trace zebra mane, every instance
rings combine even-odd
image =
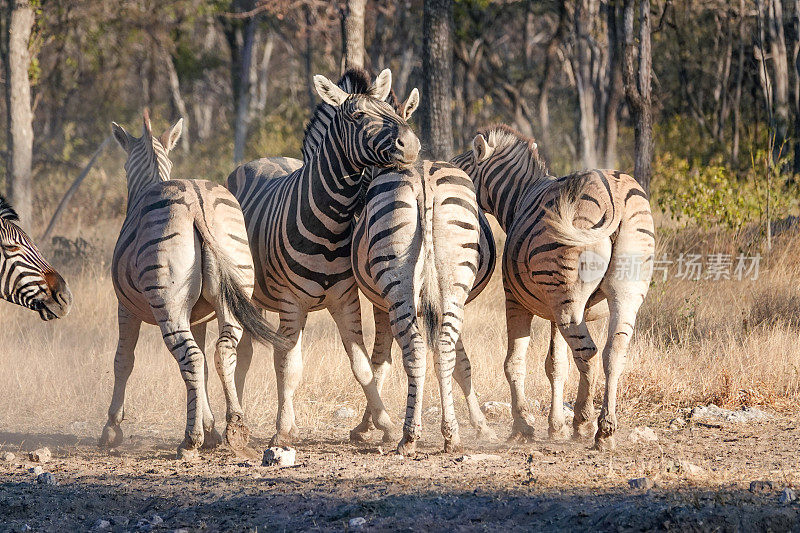
[[[506,153],[512,153],[517,157],[526,157],[534,169],[534,178],[538,178],[547,175],[549,171],[546,163],[539,153],[537,144],[534,139],[526,136],[509,126],[504,124],[497,124],[482,129],[478,132],[486,138],[488,145],[495,147],[495,154],[499,151]]]
[[[10,221],[15,223],[19,222],[19,218],[16,212],[8,201],[0,194],[0,219]]]
[[[311,119],[305,129],[302,150],[302,158],[304,162],[309,160],[317,151],[324,136],[335,114],[335,107],[323,102],[317,105]],[[374,96],[371,79],[366,70],[359,68],[350,68],[343,75],[337,83],[340,88],[351,94],[361,94]],[[397,111],[400,106],[393,89],[385,99]]]

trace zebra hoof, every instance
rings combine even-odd
[[[448,454],[463,453],[463,447],[461,443],[460,438],[455,437],[450,439],[446,439],[444,445],[444,452]]]
[[[300,436],[300,431],[297,425],[293,424],[289,434],[292,439],[298,439]]]
[[[573,440],[580,440],[592,437],[596,434],[598,426],[597,425],[597,421],[595,419],[586,421],[573,424],[573,434],[572,436]]]
[[[291,447],[292,443],[292,439],[291,435],[287,434],[276,433],[270,440],[270,447]]]
[[[361,431],[358,427],[350,431],[350,441],[353,443],[365,443],[369,442],[369,431]],[[394,442],[394,438],[393,440],[390,442]]]
[[[478,439],[481,440],[495,442],[499,440],[497,433],[487,425],[488,426],[478,427]]]
[[[248,427],[243,423],[242,419],[237,417],[228,422],[225,431],[225,439],[227,443],[232,449],[237,450],[245,448],[249,442],[250,432]]]
[[[613,435],[606,437],[599,437],[595,439],[595,442],[591,449],[601,451],[610,451],[616,449],[616,444]]]
[[[414,440],[409,437],[404,435],[397,447],[398,454],[405,456],[412,456],[416,454],[416,440]]]
[[[571,437],[569,428],[563,423],[559,426],[548,426],[548,436],[550,440],[557,441],[562,441],[567,440]]]
[[[521,417],[515,419],[512,427],[512,431],[508,441],[510,443],[524,443],[533,442],[535,432],[532,423],[532,419],[530,422]]]
[[[187,448],[182,445],[178,448],[176,457],[178,460],[189,461],[194,461],[199,459],[199,452],[194,448]]]
[[[212,428],[211,430],[205,432],[203,444],[201,448],[205,450],[216,449],[222,442],[222,438],[217,430]]]
[[[115,448],[122,444],[123,440],[123,432],[120,426],[112,426],[107,424],[104,428],[98,442],[98,446],[105,448]]]

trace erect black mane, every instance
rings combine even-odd
[[[323,102],[316,106],[315,110],[309,122],[304,129],[303,150],[303,157],[304,161],[319,148],[316,144],[327,129],[335,112],[333,106]],[[351,94],[361,94],[375,96],[371,93],[372,85],[371,78],[368,72],[361,68],[349,68],[342,76],[337,83],[340,88]],[[398,109],[398,103],[393,90],[387,99],[394,109]],[[317,138],[314,138],[314,132],[317,132]]]
[[[0,219],[9,221],[14,222],[19,222],[19,218],[16,212],[6,198],[0,195]]]

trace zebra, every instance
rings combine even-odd
[[[65,280],[45,259],[33,241],[20,226],[20,222],[17,214],[10,203],[0,194],[0,298],[23,307],[36,311],[43,321],[66,317],[72,305],[73,297]]]
[[[524,394],[525,356],[529,342],[532,316],[539,316],[551,321],[551,340],[545,366],[552,392],[548,434],[556,439],[566,433],[563,409],[563,389],[568,370],[567,347],[571,348],[580,376],[573,426],[573,438],[595,434],[594,448],[611,450],[615,444],[617,387],[625,362],[638,310],[646,295],[652,274],[654,246],[654,224],[647,195],[632,177],[615,170],[587,170],[557,178],[550,175],[534,141],[505,126],[495,126],[480,132],[473,140],[473,149],[455,157],[452,162],[467,172],[475,182],[480,207],[494,215],[507,235],[502,261],[508,338],[505,373],[511,388],[513,417],[512,440],[526,440],[533,436],[533,419]],[[608,339],[601,358],[607,382],[600,416],[595,422],[593,401],[596,372],[595,356],[598,351],[585,322],[609,316]]]
[[[394,441],[394,429],[376,387],[363,341],[358,291],[350,264],[350,246],[353,218],[356,213],[362,185],[362,171],[370,166],[403,168],[415,163],[421,144],[406,122],[384,101],[391,88],[391,72],[386,68],[371,85],[363,70],[350,70],[344,75],[353,79],[354,92],[348,92],[321,75],[314,76],[315,88],[325,104],[318,106],[307,130],[311,131],[324,119],[328,124],[316,150],[295,171],[280,177],[259,174],[259,168],[276,169],[272,162],[261,160],[238,167],[228,178],[228,187],[242,205],[254,261],[257,266],[254,299],[263,308],[278,312],[280,317],[279,333],[289,338],[293,346],[289,351],[276,348],[274,358],[278,389],[277,430],[271,441],[273,445],[287,445],[299,434],[294,415],[293,396],[302,374],[301,340],[308,312],[327,308],[337,325],[354,374],[364,391],[376,425],[384,433],[384,440]],[[252,350],[244,337],[236,372],[237,391],[242,395],[245,376],[252,357]]]
[[[113,136],[128,155],[125,165],[128,190],[127,212],[113,256],[112,279],[118,301],[119,340],[114,362],[115,383],[108,419],[100,438],[101,446],[118,446],[123,438],[120,424],[124,417],[124,393],[134,362],[134,351],[142,322],[159,325],[165,343],[177,361],[187,388],[187,422],[184,439],[178,449],[178,458],[195,458],[199,446],[212,447],[220,444],[206,392],[207,369],[204,353],[206,323],[216,315],[220,334],[216,344],[215,363],[222,382],[226,400],[226,439],[233,448],[244,447],[249,434],[233,380],[237,344],[242,334],[242,327],[257,339],[279,345],[285,342],[263,320],[258,309],[250,302],[254,280],[253,268],[242,214],[238,202],[223,186],[202,180],[170,180],[171,164],[167,154],[176,144],[182,130],[182,119],[159,137],[153,136],[149,116],[145,110],[142,136],[137,139],[116,123],[112,123]]]
[[[479,294],[489,281],[495,262],[495,247],[488,221],[478,207],[473,183],[466,173],[446,161],[420,161],[412,168],[401,171],[383,171],[373,178],[366,195],[366,205],[354,231],[351,255],[354,273],[362,292],[373,304],[376,331],[372,362],[379,391],[391,362],[392,335],[401,346],[404,366],[408,377],[408,396],[403,436],[397,451],[405,456],[413,454],[421,434],[422,399],[428,346],[433,351],[441,391],[442,419],[441,429],[445,440],[445,453],[462,449],[453,405],[451,380],[453,372],[466,397],[472,423],[484,438],[496,439],[479,407],[472,385],[470,363],[460,338],[465,304]],[[363,434],[370,429],[369,413],[365,412],[362,422],[354,431]],[[422,317],[426,338],[417,320],[418,315]]]

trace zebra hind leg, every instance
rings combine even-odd
[[[219,446],[222,442],[222,438],[219,433],[215,428],[215,421],[208,398],[208,378],[209,374],[207,360],[204,354],[203,360],[204,366],[204,382],[206,402],[202,407],[203,411],[203,421],[204,437],[202,449],[213,449]],[[200,349],[205,355],[206,347],[206,333],[207,327],[206,323],[193,325],[190,329],[192,336]]]
[[[591,336],[581,310],[562,317],[558,325],[559,331],[571,349],[579,374],[579,381],[578,390],[574,407],[573,430],[573,438],[578,439],[594,435],[596,428],[596,423],[594,401],[594,390],[596,382],[596,362],[597,348]]]
[[[507,355],[504,365],[505,374],[511,390],[513,424],[511,434],[508,440],[512,442],[530,442],[534,435],[534,416],[527,402],[525,391],[526,356],[530,340],[530,330],[532,318],[532,314],[518,303],[506,291],[506,308],[508,348]]]
[[[559,440],[569,437],[569,431],[565,421],[564,406],[564,385],[569,372],[568,345],[555,324],[551,322],[551,336],[550,345],[545,363],[545,370],[551,385],[551,403],[548,421],[548,434],[551,439]]]
[[[134,353],[140,332],[141,321],[128,312],[123,306],[119,304],[118,309],[119,337],[114,362],[114,385],[112,399],[108,414],[108,418],[98,443],[102,447],[116,447],[123,443],[123,433],[120,425],[124,417],[124,401],[126,386],[134,365]]]
[[[468,408],[471,425],[477,430],[479,439],[493,441],[497,440],[497,435],[494,430],[490,428],[483,413],[480,408],[475,391],[472,384],[471,373],[471,364],[460,337],[456,344],[456,363],[454,371],[454,375],[456,380],[463,392]]]
[[[217,372],[222,382],[226,401],[226,420],[225,439],[229,446],[235,450],[242,449],[246,447],[249,440],[250,432],[245,422],[244,412],[237,393],[234,376],[236,368],[237,355],[236,348],[243,331],[238,325],[232,323],[228,317],[219,314],[219,337],[216,344],[215,357],[215,364]]]
[[[444,327],[438,344],[437,351],[434,355],[436,368],[439,380],[442,415],[441,430],[444,440],[444,453],[456,453],[462,451],[459,429],[453,404],[452,377],[456,360],[455,342],[452,340],[455,333],[446,323]]]
[[[390,370],[392,362],[391,355],[392,344],[394,339],[392,333],[388,313],[373,306],[375,326],[375,339],[371,358],[374,379],[379,393],[382,393],[383,385],[387,374]],[[354,442],[367,442],[369,433],[374,427],[368,405],[364,411],[361,422],[350,433],[350,440]]]

